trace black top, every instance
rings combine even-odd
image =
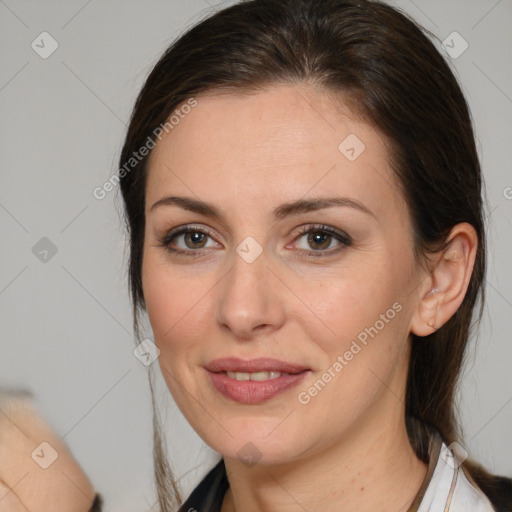
[[[89,512],[102,512],[103,508],[102,507],[103,503],[103,499],[101,495],[97,493],[96,493],[94,497],[94,500],[90,509]]]
[[[213,468],[209,472],[193,491],[187,500],[180,508],[178,512],[189,512],[189,510],[200,512],[220,512],[224,497],[229,487],[224,461],[222,458],[219,463]]]

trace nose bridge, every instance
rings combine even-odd
[[[250,337],[252,331],[261,326],[269,326],[278,327],[282,320],[282,308],[275,283],[271,283],[272,273],[268,267],[269,259],[260,244],[253,237],[247,237],[237,247],[232,260],[232,266],[220,291],[217,314],[219,324],[230,329],[234,334],[240,337]]]

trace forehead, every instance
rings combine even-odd
[[[197,105],[184,115],[168,134],[164,136],[153,151],[148,164],[147,208],[169,190],[203,198],[214,196],[220,201],[251,200],[293,200],[308,194],[337,191],[354,195],[375,205],[390,200],[384,196],[395,190],[393,174],[389,166],[387,150],[381,135],[370,125],[356,118],[341,102],[324,92],[304,85],[297,84],[276,86],[250,94],[210,93],[196,96]]]

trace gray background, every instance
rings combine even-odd
[[[0,307],[1,320],[0,387],[33,390],[39,410],[64,439],[106,501],[106,512],[149,510],[155,498],[152,480],[150,406],[146,368],[134,357],[130,310],[125,280],[125,235],[116,209],[121,204],[115,190],[100,202],[91,193],[115,171],[127,120],[136,95],[149,69],[169,43],[195,21],[229,2],[160,0],[60,1],[0,0],[0,91],[1,167],[0,210],[1,236]],[[489,260],[488,299],[478,345],[471,350],[474,359],[468,367],[461,392],[461,410],[469,454],[498,473],[512,475],[512,378],[511,374],[512,280],[512,188],[512,0],[403,0],[396,3],[442,40],[456,30],[470,45],[453,63],[473,112],[488,192]],[[170,449],[175,467],[187,493],[215,457],[192,432],[162,388],[162,404],[168,413]],[[48,59],[41,58],[30,46],[46,30],[60,45]],[[32,249],[45,236],[56,246],[57,252],[41,262]]]

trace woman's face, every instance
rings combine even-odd
[[[396,184],[381,135],[370,126],[359,121],[324,92],[303,85],[279,86],[249,95],[198,95],[196,104],[156,146],[149,161],[146,194],[146,220],[143,265],[143,292],[156,343],[160,350],[159,364],[169,389],[190,424],[208,444],[225,457],[272,463],[296,460],[327,449],[357,435],[375,435],[403,420],[403,399],[408,361],[408,337],[422,275],[414,260],[411,223],[406,204]],[[190,233],[175,233],[188,226]]]

